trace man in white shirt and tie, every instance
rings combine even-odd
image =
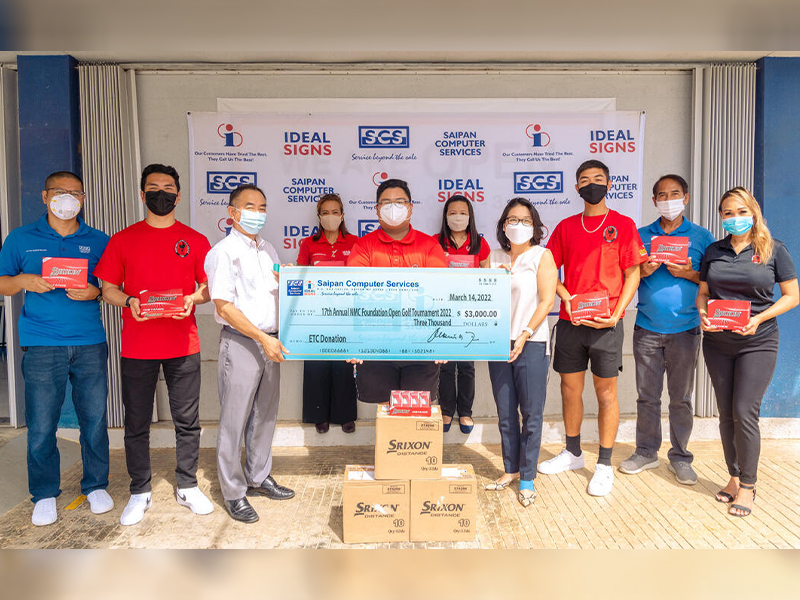
[[[234,520],[252,523],[260,518],[245,496],[261,495],[280,500],[292,498],[295,491],[277,484],[271,475],[272,459],[271,447],[277,416],[280,386],[280,365],[287,351],[277,337],[278,321],[278,274],[273,268],[279,261],[275,248],[258,235],[266,220],[266,199],[262,190],[254,185],[246,184],[235,189],[230,195],[228,214],[233,222],[231,233],[211,249],[205,261],[210,296],[215,306],[215,320],[222,325],[218,362],[218,385],[221,409],[217,449],[218,474],[226,509]],[[246,460],[243,468],[241,461],[242,437],[245,444]]]

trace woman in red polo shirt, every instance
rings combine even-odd
[[[304,361],[303,411],[303,423],[314,423],[318,433],[326,433],[329,429],[329,423],[341,424],[344,433],[354,433],[357,414],[353,365],[340,361]],[[358,237],[349,233],[344,222],[344,210],[341,198],[336,194],[324,194],[317,202],[318,232],[301,241],[297,261],[299,266],[344,266],[352,248]]]
[[[452,268],[466,268],[489,267],[489,259],[490,249],[487,243],[477,232],[472,204],[464,195],[452,195],[444,205],[442,223],[438,240],[445,253],[448,266]],[[459,426],[462,433],[469,434],[475,425],[471,417],[475,391],[475,376],[474,363],[470,361],[451,361],[441,365],[439,381],[439,399],[445,432],[449,430],[457,409],[459,420]]]

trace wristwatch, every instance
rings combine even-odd
[[[93,299],[96,301],[100,301],[102,298],[102,292],[101,292]]]
[[[534,332],[531,328],[527,327],[525,327],[521,330],[528,333],[529,334],[529,338],[532,338],[534,334]]]
[[[132,296],[128,296],[125,302],[125,306],[129,308],[130,308],[130,301],[136,297]]]

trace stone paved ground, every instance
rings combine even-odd
[[[516,489],[496,492],[479,491],[478,533],[475,542],[415,544],[359,544],[350,546],[342,543],[341,479],[347,463],[372,464],[372,447],[276,448],[273,474],[279,482],[297,490],[294,500],[277,502],[262,498],[251,499],[262,520],[250,526],[232,521],[222,509],[213,449],[201,450],[199,477],[200,486],[218,506],[212,515],[196,516],[174,501],[174,449],[153,450],[153,505],[141,523],[131,527],[120,527],[118,519],[128,495],[123,451],[113,450],[110,493],[117,504],[114,510],[104,515],[92,515],[86,503],[71,511],[64,508],[79,495],[80,463],[67,471],[58,502],[59,520],[55,525],[41,528],[30,525],[31,504],[27,500],[0,517],[0,548],[362,548],[413,547],[460,548],[800,548],[800,443],[796,440],[764,440],[756,504],[752,515],[745,519],[727,516],[726,506],[714,501],[713,495],[727,479],[721,448],[717,441],[692,444],[699,481],[693,488],[677,484],[668,470],[664,453],[661,467],[636,476],[626,476],[617,471],[614,492],[601,500],[585,494],[591,473],[590,469],[537,479],[538,500],[526,510],[516,501]],[[499,476],[502,466],[499,445],[446,445],[444,462],[471,462],[483,483]],[[615,466],[632,452],[632,446],[618,443],[613,461]],[[541,460],[548,459],[561,449],[549,444],[542,449]],[[596,447],[587,449],[587,465],[594,465]]]

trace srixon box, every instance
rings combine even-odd
[[[570,300],[571,316],[573,322],[581,320],[590,320],[596,317],[608,318],[611,316],[608,296],[606,292],[593,292],[589,293],[572,295]]]
[[[672,236],[652,236],[651,243],[650,261],[658,263],[668,262],[678,264],[686,264],[688,261],[689,241],[688,237]]]
[[[425,391],[393,390],[390,395],[389,410],[389,414],[393,416],[399,415],[406,416],[431,416],[431,406],[430,391]]]
[[[409,516],[410,502],[410,486],[408,480],[376,480],[374,466],[347,465],[345,469],[343,488],[343,541],[347,543],[408,541],[410,528]]]
[[[42,278],[49,283],[55,288],[68,289],[86,289],[88,286],[88,259],[55,257],[44,257],[42,260]]]
[[[441,478],[434,480],[411,480],[411,526],[410,541],[472,541],[476,535],[477,497],[477,480],[472,466],[467,464],[450,464],[442,466]]]
[[[709,300],[707,308],[707,317],[712,327],[725,330],[737,330],[742,329],[746,326],[750,319],[750,301],[728,300]]]
[[[164,317],[176,315],[184,312],[184,308],[183,293],[181,289],[170,289],[162,291],[142,290],[139,295],[140,303],[140,311],[143,316],[154,317]]]
[[[377,408],[376,423],[375,466],[375,475],[377,479],[431,479],[440,477],[443,446],[443,433],[441,412],[438,406],[431,407],[431,416],[394,416],[389,413],[389,407],[380,404]]]

